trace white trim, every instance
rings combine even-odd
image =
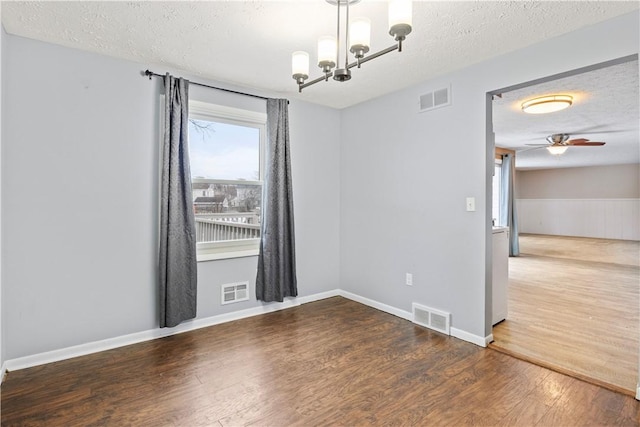
[[[251,180],[253,181],[245,180],[218,179],[202,178],[192,178],[191,182],[194,183],[215,184],[238,185],[249,185],[258,186],[258,185],[262,186],[264,181],[257,180],[259,181]]]
[[[339,290],[340,296],[341,296],[368,306],[393,315],[409,321],[411,322],[413,317],[412,313],[408,311],[403,310],[381,303],[377,301],[366,298],[343,290]]]
[[[245,239],[210,242],[203,242],[197,243],[197,262],[225,259],[244,257],[255,256],[259,255],[259,245],[260,241],[259,237],[254,239]]]
[[[452,327],[451,326],[450,331],[452,336],[459,339],[475,344],[482,347],[487,347],[488,343],[492,341],[493,339],[492,335],[485,337],[478,336],[470,333],[466,331]]]
[[[321,300],[333,297],[340,296],[340,289],[335,289],[333,290],[324,292],[296,298],[300,305]]]
[[[271,303],[252,308],[190,321],[184,323],[173,328],[159,328],[126,335],[88,343],[23,357],[8,360],[3,364],[0,372],[3,376],[6,371],[18,370],[55,362],[107,350],[177,334],[272,312],[281,310],[320,300],[337,296],[343,297],[393,315],[412,322],[412,313],[386,304],[339,289],[332,290],[288,300],[282,303]],[[492,334],[483,338],[459,329],[450,327],[451,336],[484,347],[493,340]]]
[[[99,352],[190,331],[206,327],[281,310],[339,295],[339,290],[325,292],[288,300],[282,303],[265,304],[257,307],[185,322],[173,328],[159,328],[74,346],[9,360],[2,365],[2,372],[23,369]]]
[[[485,337],[485,343],[484,347],[487,347],[490,343],[494,341],[494,339],[493,334],[489,334],[489,335]]]
[[[640,384],[638,384],[637,387],[635,399],[640,401]]]
[[[2,365],[0,368],[0,384],[3,382],[6,376],[7,369],[6,362],[2,364]]]
[[[250,250],[237,251],[233,251],[214,253],[198,253],[197,258],[197,262],[202,262],[227,259],[247,257],[258,256],[259,254],[259,249],[252,249]]]
[[[341,290],[339,290],[339,295],[346,298],[363,304],[379,310],[396,316],[409,321],[413,322],[413,316],[411,312],[399,309],[349,292]],[[481,337],[457,328],[451,327],[450,330],[451,336],[471,343],[486,348],[489,342],[493,341],[493,336]]]
[[[189,100],[189,111],[190,115],[199,116],[208,121],[212,116],[223,119],[248,122],[261,125],[265,124],[267,120],[267,116],[266,113],[230,107],[222,105],[192,100]]]

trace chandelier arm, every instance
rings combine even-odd
[[[347,65],[347,69],[349,69],[358,66],[358,62],[361,64],[381,56],[390,52],[392,52],[399,49],[399,45],[394,45],[380,51],[371,54],[367,56],[362,58],[358,61],[352,62]]]
[[[357,61],[350,63],[346,65],[346,69],[354,68],[358,66],[358,62],[363,63],[371,60],[393,51],[399,50],[399,46],[396,44],[380,51],[374,53],[362,58]],[[299,92],[302,92],[302,89],[323,81],[325,81],[329,78],[333,76],[333,72],[326,73],[327,74],[302,84],[298,84],[299,88]]]
[[[315,79],[302,84],[299,84],[299,92],[300,92],[305,88],[322,81],[326,81],[329,78],[333,76],[333,72],[331,72],[324,75]]]

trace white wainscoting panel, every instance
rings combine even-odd
[[[516,206],[520,233],[542,234],[627,240],[640,240],[640,199],[516,199]]]

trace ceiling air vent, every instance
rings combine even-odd
[[[432,92],[426,93],[420,96],[419,108],[419,112],[423,112],[446,106],[451,105],[451,101],[450,88],[446,86],[445,88],[439,89]]]
[[[443,312],[432,308],[413,303],[412,305],[413,309],[413,323],[432,329],[450,336],[450,313]]]
[[[221,304],[223,305],[236,302],[245,301],[249,299],[248,290],[249,285],[248,282],[240,282],[238,283],[225,284],[221,286]]]

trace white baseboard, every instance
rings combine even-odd
[[[391,314],[409,321],[413,321],[413,315],[411,312],[399,309],[377,301],[341,290],[339,292],[340,296],[363,304],[387,313]],[[484,338],[453,327],[451,327],[450,330],[451,336],[477,345],[485,348],[493,339],[492,334]]]
[[[337,288],[333,290],[302,297],[297,297],[296,299],[300,304],[304,304],[325,299],[333,297],[340,296],[340,292]]]
[[[635,399],[640,401],[640,384],[638,384],[637,387]]]
[[[326,292],[320,293],[288,300],[281,303],[271,303],[260,306],[238,311],[185,322],[173,328],[159,328],[74,346],[5,361],[2,367],[2,372],[17,370],[46,364],[116,348],[164,337],[219,324],[294,307],[299,305],[340,295],[338,289]]]
[[[470,333],[466,331],[452,327],[450,328],[451,336],[477,345],[483,347],[485,347],[493,340],[492,335],[485,337],[478,336]]]
[[[494,339],[493,334],[489,334],[486,338],[485,336],[485,343],[484,347],[489,346],[487,345],[494,341]]]
[[[412,313],[404,310],[399,309],[371,299],[367,298],[345,291],[339,290],[339,294],[343,297],[360,303],[379,310],[388,313],[406,320],[412,321]]]
[[[273,303],[238,311],[185,322],[173,328],[159,328],[88,343],[9,360],[3,363],[0,372],[0,383],[7,371],[23,369],[112,349],[203,328],[285,309],[320,300],[337,296],[341,296],[412,322],[412,313],[380,302],[345,291],[337,289],[329,291],[288,300],[282,303]],[[462,330],[451,327],[450,331],[452,336],[483,347],[493,340],[492,334],[484,338],[472,334]]]

